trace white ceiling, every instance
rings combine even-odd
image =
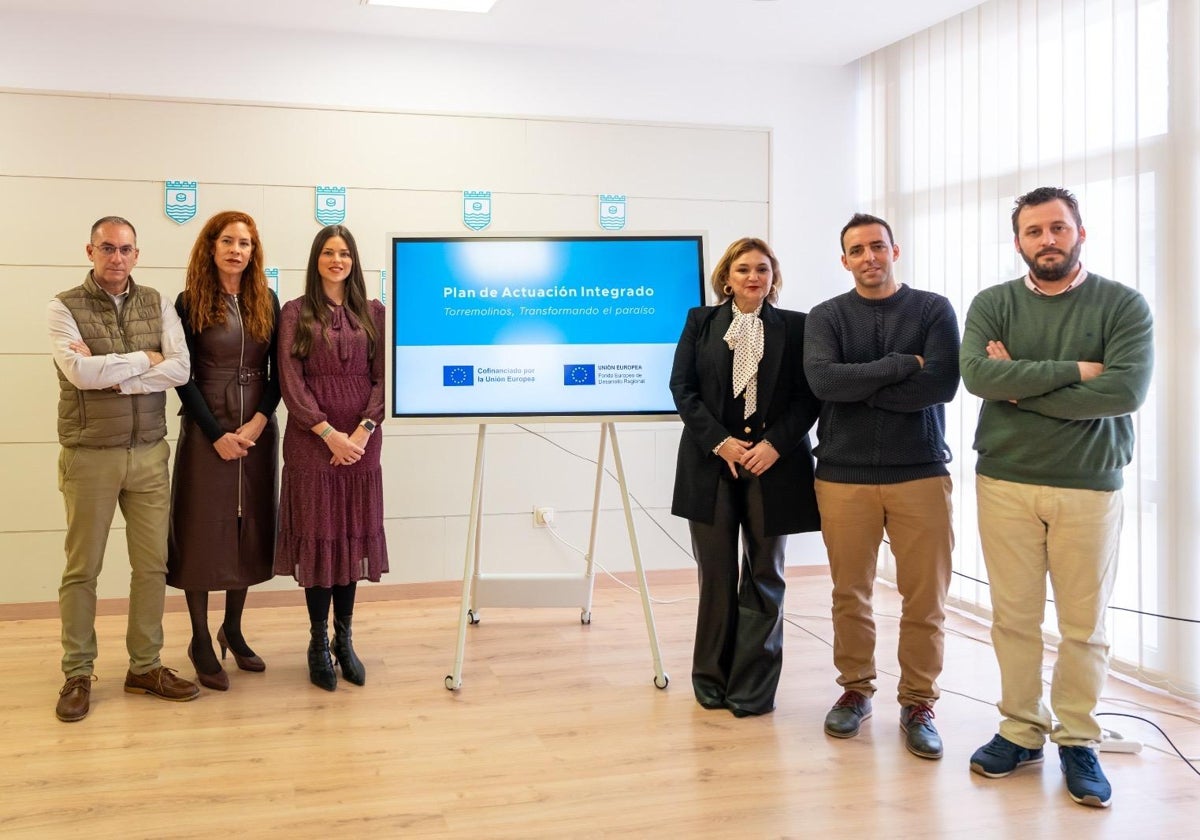
[[[0,29],[3,14],[87,17],[102,20],[112,46],[118,45],[121,20],[138,21],[143,29],[157,21],[181,22],[233,32],[243,28],[348,33],[386,37],[443,40],[523,47],[710,58],[724,62],[761,62],[840,66],[979,4],[981,0],[691,0],[500,0],[488,15],[361,6],[358,0],[103,0],[0,0]]]

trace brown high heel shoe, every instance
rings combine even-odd
[[[249,656],[243,656],[229,646],[223,625],[218,629],[217,640],[221,649],[222,659],[226,659],[226,650],[232,651],[237,667],[241,670],[253,672],[262,672],[266,670],[265,662],[258,656],[252,652]]]
[[[189,643],[187,655],[196,671],[198,682],[203,686],[212,690],[227,691],[230,685],[228,676],[224,670],[218,666],[217,672],[213,674],[206,674],[200,671],[196,665],[193,653],[192,643]]]

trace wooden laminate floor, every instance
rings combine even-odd
[[[874,715],[856,739],[837,741],[822,734],[822,717],[839,692],[831,665],[828,577],[809,569],[790,578],[785,669],[775,714],[746,720],[698,707],[691,695],[688,673],[695,604],[690,574],[652,576],[654,597],[684,601],[654,607],[670,687],[657,691],[637,595],[599,580],[591,626],[580,625],[578,610],[487,610],[469,633],[462,689],[452,693],[442,684],[453,663],[458,603],[452,596],[359,602],[355,622],[357,647],[368,669],[368,684],[327,693],[307,683],[307,621],[302,606],[257,606],[252,592],[246,634],[269,667],[262,675],[231,670],[231,690],[179,704],[124,693],[124,618],[110,614],[97,619],[101,651],[90,717],[74,725],[57,722],[53,710],[61,682],[57,618],[0,621],[0,836],[29,838],[120,837],[619,837],[1126,838],[1195,837],[1200,830],[1200,778],[1178,759],[1148,747],[1138,755],[1103,755],[1115,793],[1110,810],[1079,807],[1066,796],[1053,746],[1046,749],[1046,762],[993,782],[968,772],[968,757],[995,732],[998,677],[984,627],[955,615],[949,637],[937,721],[947,746],[943,761],[924,761],[906,753],[898,727],[894,676],[882,675]],[[1190,755],[1200,754],[1200,708],[1110,680],[1103,709],[1152,717]],[[879,667],[895,675],[896,595],[879,587]],[[169,612],[163,661],[188,676],[186,614]],[[1108,726],[1149,745],[1167,747],[1152,727],[1124,718],[1103,718]]]

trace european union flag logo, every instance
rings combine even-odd
[[[579,385],[596,385],[596,366],[593,364],[568,364],[564,366],[564,385],[568,386]]]
[[[443,386],[473,386],[475,383],[475,379],[473,366],[469,365],[447,365],[443,367]]]

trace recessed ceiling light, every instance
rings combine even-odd
[[[488,13],[498,0],[360,0],[360,5],[372,5],[419,9],[483,13]]]

